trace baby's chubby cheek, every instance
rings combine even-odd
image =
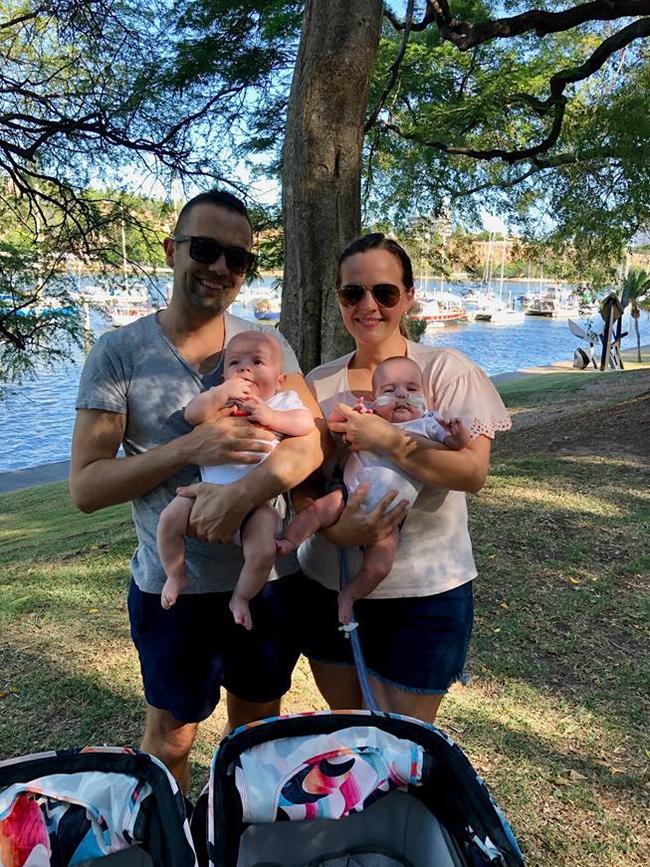
[[[374,404],[373,407],[374,414],[392,423],[394,411],[394,404],[384,405],[379,405]]]

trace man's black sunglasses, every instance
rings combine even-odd
[[[212,238],[200,236],[176,235],[171,238],[177,243],[189,241],[190,245],[189,254],[194,261],[209,265],[214,264],[224,254],[227,268],[232,272],[238,274],[245,274],[254,268],[257,258],[254,254],[244,248],[233,246],[225,246]]]
[[[367,287],[361,284],[348,283],[344,284],[337,288],[338,299],[342,306],[347,307],[351,307],[357,305],[364,297],[369,290],[377,304],[383,307],[393,307],[399,302],[402,292],[400,288],[394,284],[382,283]]]

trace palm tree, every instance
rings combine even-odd
[[[621,302],[624,309],[629,302],[631,309],[631,316],[634,322],[637,344],[638,363],[642,363],[640,340],[639,320],[641,311],[640,303],[650,298],[650,275],[644,270],[630,270],[624,281]]]

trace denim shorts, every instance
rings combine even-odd
[[[359,600],[353,607],[359,624],[359,636],[368,672],[379,679],[407,691],[419,694],[444,694],[453,682],[461,680],[473,623],[473,607],[472,580],[451,590],[431,596]],[[333,664],[353,664],[350,643],[338,629],[337,606],[337,593],[304,576],[294,575],[293,580],[292,604],[297,606],[294,622],[301,625],[298,640],[301,652],[310,659]]]
[[[290,576],[266,584],[262,591],[251,602],[253,628],[250,632],[235,624],[228,606],[231,593],[181,594],[173,607],[167,611],[162,608],[159,594],[142,592],[132,579],[128,599],[131,635],[139,655],[146,700],[151,706],[168,711],[181,723],[199,722],[211,715],[219,700],[222,686],[238,698],[253,702],[268,702],[279,698],[290,689],[292,672],[299,654],[291,635],[285,592]]]

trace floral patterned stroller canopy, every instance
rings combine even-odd
[[[199,867],[362,867],[522,867],[523,859],[509,825],[461,749],[438,728],[396,715],[361,712],[299,714],[268,720],[238,729],[224,740],[213,757],[210,780],[192,818],[192,836],[185,815],[184,799],[174,779],[156,758],[130,749],[94,748],[37,754],[0,763],[0,867]]]
[[[207,859],[211,867],[436,867],[477,867],[490,864],[505,867],[521,867],[524,861],[511,829],[462,750],[439,729],[405,717],[359,711],[309,714],[276,718],[240,728],[223,741],[213,757],[210,780],[193,821],[208,829]]]
[[[87,748],[82,750],[41,753],[0,763],[0,867],[68,867],[72,865],[89,865],[102,859],[102,867],[182,867],[196,867],[196,859],[187,822],[183,797],[174,779],[161,762],[151,756],[128,749],[108,748]]]

